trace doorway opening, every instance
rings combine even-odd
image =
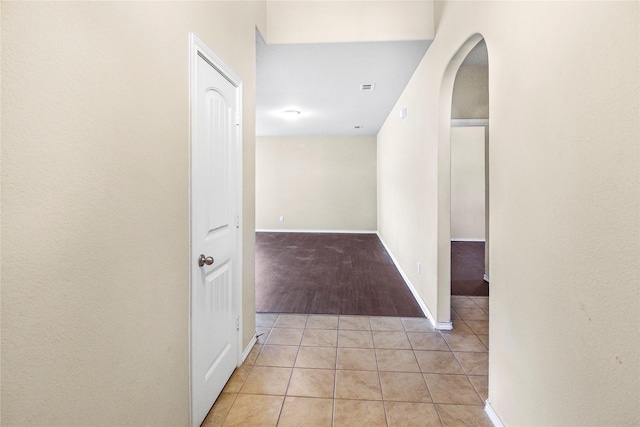
[[[482,40],[469,52],[457,71],[452,92],[450,140],[451,166],[451,294],[456,295],[489,297],[488,275],[489,209],[489,166],[488,159],[489,125],[488,60],[486,43]]]

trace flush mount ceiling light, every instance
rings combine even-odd
[[[293,119],[297,118],[300,114],[300,111],[296,110],[285,110],[281,112],[282,116],[286,119]]]

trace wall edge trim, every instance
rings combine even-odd
[[[240,367],[246,359],[257,341],[257,335],[254,333],[253,337],[243,351],[240,358],[238,365],[238,367]]]
[[[489,126],[489,119],[451,119],[451,126],[454,127],[461,127],[482,126]]]
[[[499,417],[493,408],[490,402],[486,400],[484,410],[495,427],[504,427],[504,425]]]
[[[376,234],[384,247],[401,276],[405,282],[407,286],[413,295],[416,301],[426,317],[430,321],[434,328],[439,329],[439,326],[444,322],[436,322],[435,318],[420,295],[419,294],[409,278],[402,268],[397,260],[383,239],[377,231]],[[451,324],[449,321],[450,325],[449,329],[453,329]]]
[[[272,232],[279,233],[277,232],[286,233],[331,233],[354,234],[377,234],[377,230],[328,230],[306,229],[256,229],[255,232]]]

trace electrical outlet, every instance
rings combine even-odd
[[[280,216],[279,217],[279,222],[284,222],[284,216],[282,215]]]

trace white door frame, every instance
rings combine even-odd
[[[237,174],[236,221],[237,231],[236,258],[234,275],[235,281],[233,295],[233,303],[238,321],[237,328],[237,351],[238,357],[237,366],[241,366],[243,353],[242,344],[243,329],[242,320],[242,285],[243,281],[242,270],[242,210],[243,206],[242,199],[242,154],[243,150],[242,127],[242,80],[194,34],[190,32],[189,37],[189,261],[189,323],[188,328],[189,344],[189,413],[191,418],[193,404],[191,371],[192,367],[192,345],[191,341],[192,313],[193,263],[195,263],[198,254],[193,253],[192,231],[193,223],[192,200],[192,170],[193,166],[192,157],[192,151],[194,140],[196,116],[195,112],[196,92],[196,73],[198,56],[203,58],[227,80],[235,87],[237,112],[236,122],[237,142],[237,163],[236,168]],[[190,420],[190,425],[194,421]]]

